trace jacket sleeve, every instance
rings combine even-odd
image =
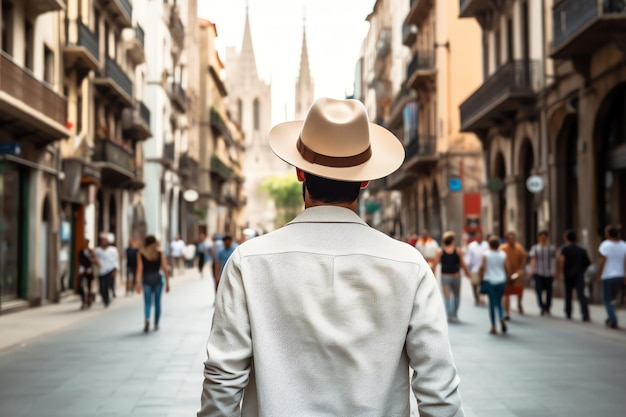
[[[420,282],[417,288],[406,341],[406,348],[411,367],[415,370],[412,380],[412,388],[417,400],[420,417],[461,417],[465,415],[462,407],[460,394],[458,390],[459,379],[452,355],[448,337],[446,318],[442,300],[436,280],[430,268],[425,265],[420,265],[419,276]]]
[[[239,250],[236,250],[227,262],[216,295],[215,308],[212,327],[207,345],[207,358],[204,364],[204,380],[201,401],[201,409],[197,412],[197,417],[228,417],[241,416],[240,404],[244,389],[247,385],[249,380],[252,352],[252,346],[249,319],[246,300],[246,296],[241,274]]]

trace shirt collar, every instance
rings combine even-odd
[[[294,219],[288,225],[300,223],[354,223],[369,227],[366,222],[361,219],[354,211],[343,207],[326,205],[307,208]]]

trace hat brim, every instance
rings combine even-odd
[[[369,122],[370,138],[370,143],[372,154],[371,158],[364,163],[353,167],[329,167],[309,162],[303,158],[297,149],[296,144],[301,133],[304,121],[292,121],[279,124],[273,127],[269,133],[269,143],[272,150],[280,159],[304,171],[321,177],[345,181],[367,181],[382,178],[396,171],[403,163],[405,156],[404,147],[395,135],[383,127]]]

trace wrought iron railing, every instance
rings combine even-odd
[[[589,22],[595,18],[603,15],[626,14],[626,1],[620,0],[562,0],[555,4],[553,8],[553,44],[556,49],[560,46]]]
[[[165,142],[163,146],[163,159],[171,164],[173,164],[175,157],[175,142],[171,141],[173,142]]]
[[[233,170],[226,165],[222,161],[216,154],[211,156],[210,165],[210,170],[217,174],[225,180],[234,179],[236,176]]]
[[[40,80],[31,73],[28,69],[24,68],[17,64],[7,55],[0,50],[0,90],[43,114],[56,122],[65,126],[67,111],[66,99],[62,95],[58,94],[46,83]]]
[[[134,156],[131,151],[116,143],[108,139],[98,138],[95,142],[94,152],[91,159],[95,162],[105,162],[116,166],[130,172],[134,172]]]
[[[99,59],[99,47],[98,40],[93,32],[80,19],[73,20],[65,19],[65,24],[66,44],[71,45],[82,46],[86,48],[88,52],[92,54],[94,58]]]
[[[148,126],[150,126],[150,118],[151,114],[150,111],[146,105],[141,101],[139,101],[139,114],[141,118],[147,125]]]
[[[419,70],[421,71],[434,69],[435,63],[435,57],[434,50],[419,50],[414,53],[412,58],[407,67],[407,79],[411,78],[412,74]]]
[[[418,135],[416,139],[411,140],[405,147],[405,161],[417,156],[422,156],[427,157],[436,155],[436,135]]]
[[[106,57],[105,72],[106,77],[111,79],[127,94],[131,97],[133,96],[133,84],[129,77],[125,73],[115,61],[109,57]]]
[[[460,108],[462,123],[501,101],[503,96],[515,94],[533,94],[538,89],[540,80],[539,75],[540,61],[512,61],[502,66],[493,74],[467,99],[461,104]]]

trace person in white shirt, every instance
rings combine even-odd
[[[176,236],[175,240],[170,243],[170,255],[173,261],[172,271],[173,271],[172,275],[177,272],[179,273],[183,270],[184,264],[184,253],[186,245],[184,241],[179,237],[181,236]]]
[[[430,266],[434,269],[436,266],[434,263],[436,255],[440,248],[439,244],[435,240],[430,237],[429,231],[425,229],[422,233],[415,246],[425,259]]]
[[[482,264],[484,254],[489,250],[489,243],[483,239],[483,235],[481,231],[477,231],[474,235],[474,240],[467,246],[466,253],[466,261],[471,273],[471,280],[475,302],[476,306],[482,304],[482,298],[480,292],[480,285],[481,279],[479,273],[480,268]]]
[[[614,310],[613,301],[617,294],[626,284],[626,243],[620,237],[620,226],[606,226],[605,233],[606,240],[599,245],[599,252],[601,256],[599,265],[597,278],[602,284],[603,301],[608,317],[605,322],[606,326],[614,329],[618,329],[617,317]]]
[[[491,324],[490,334],[497,334],[495,320],[495,311],[498,310],[499,319],[501,326],[502,333],[507,333],[507,326],[504,317],[502,302],[506,281],[510,273],[510,269],[507,262],[507,257],[505,252],[499,249],[500,241],[496,235],[489,238],[489,250],[484,254],[479,271],[480,276],[486,285],[489,302],[489,313]]]
[[[226,261],[217,291],[212,326],[207,345],[202,398],[197,417],[386,416],[410,416],[410,388],[417,399],[417,412],[422,416],[460,417],[465,415],[458,390],[459,380],[449,345],[446,318],[436,279],[424,259],[415,249],[368,226],[357,214],[359,192],[373,179],[385,177],[400,167],[404,158],[402,143],[389,131],[369,122],[365,106],[357,100],[318,99],[312,105],[304,121],[282,123],[269,132],[269,145],[278,156],[296,167],[297,179],[303,183],[305,210],[286,226],[240,244]],[[409,367],[415,370],[410,383]]]
[[[99,236],[100,246],[95,249],[94,252],[98,261],[99,290],[105,307],[108,307],[110,303],[109,292],[114,285],[117,272],[120,267],[120,257],[118,251],[115,246],[110,245],[108,236],[104,234]]]

